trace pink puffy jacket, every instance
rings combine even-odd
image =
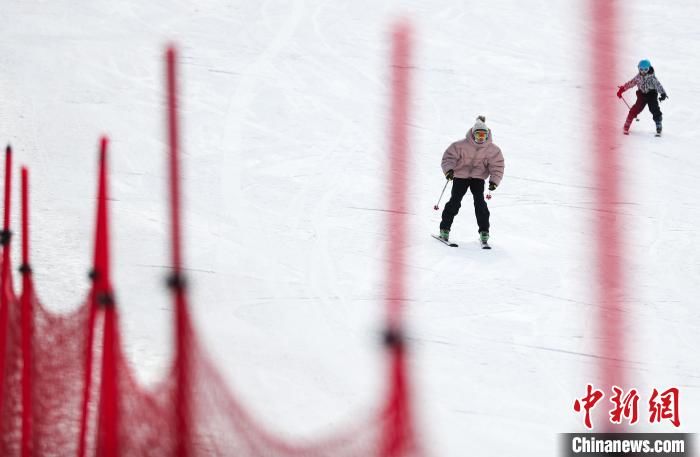
[[[465,139],[452,143],[443,154],[442,163],[442,169],[444,174],[450,169],[454,170],[454,178],[477,178],[486,180],[490,175],[490,182],[499,185],[503,176],[505,164],[503,156],[499,147],[492,143],[490,130],[488,138],[483,144],[477,144],[473,139],[471,128]]]

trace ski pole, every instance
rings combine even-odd
[[[439,210],[439,206],[440,200],[441,200],[446,188],[448,183],[449,183],[449,180],[446,180],[445,186],[444,186],[437,203],[434,206],[434,210]]]
[[[627,108],[631,110],[631,109],[630,105],[629,105],[624,97],[624,96],[620,95],[622,96],[620,97],[623,101],[627,107]],[[639,121],[638,117],[635,117],[635,121]]]

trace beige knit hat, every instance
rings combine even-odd
[[[472,129],[472,132],[476,132],[478,130],[483,130],[488,132],[490,130],[489,129],[485,123],[485,116],[481,115],[479,115]]]

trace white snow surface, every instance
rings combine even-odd
[[[272,432],[294,439],[313,438],[377,409],[384,395],[387,370],[379,337],[384,320],[385,248],[391,241],[387,213],[390,30],[397,19],[408,18],[414,27],[410,137],[409,234],[406,247],[409,296],[405,311],[411,346],[409,363],[418,429],[426,449],[434,456],[554,456],[559,432],[584,431],[582,417],[572,410],[573,399],[584,396],[586,383],[600,382],[595,271],[596,219],[593,139],[597,100],[591,96],[590,17],[586,1],[268,1],[4,0],[0,44],[0,140],[13,144],[17,162],[31,167],[32,260],[41,301],[56,311],[72,309],[85,297],[91,253],[98,137],[105,132],[111,139],[113,265],[126,350],[140,379],[147,385],[164,375],[172,354],[172,308],[162,282],[169,266],[163,56],[166,43],[178,43],[182,94],[184,226],[192,308],[198,332],[235,394]],[[663,103],[665,136],[654,139],[651,115],[645,110],[629,137],[619,136],[622,200],[618,205],[624,240],[625,302],[624,366],[631,384],[642,392],[641,419],[635,430],[694,432],[700,427],[699,282],[700,169],[697,83],[700,4],[695,0],[619,2],[621,11],[618,85],[633,77],[637,60],[649,57],[671,98]],[[484,114],[506,159],[505,179],[490,201],[493,251],[480,251],[469,194],[452,230],[458,249],[444,247],[428,235],[437,231],[440,213],[432,210],[444,182],[439,165],[443,150],[470,128],[477,114]],[[653,388],[680,387],[682,428],[648,424],[645,400]],[[620,132],[626,111],[623,103],[608,128]]]

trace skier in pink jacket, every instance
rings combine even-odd
[[[501,149],[493,143],[491,132],[485,123],[485,117],[479,116],[474,125],[467,133],[466,138],[451,144],[443,154],[442,163],[442,170],[448,180],[453,180],[450,200],[444,208],[440,225],[440,238],[445,241],[449,241],[449,234],[454,218],[458,213],[461,206],[461,202],[468,189],[471,189],[480,238],[483,245],[487,245],[490,226],[489,220],[490,214],[484,195],[485,179],[489,178],[489,191],[495,190],[502,180],[505,165]]]

